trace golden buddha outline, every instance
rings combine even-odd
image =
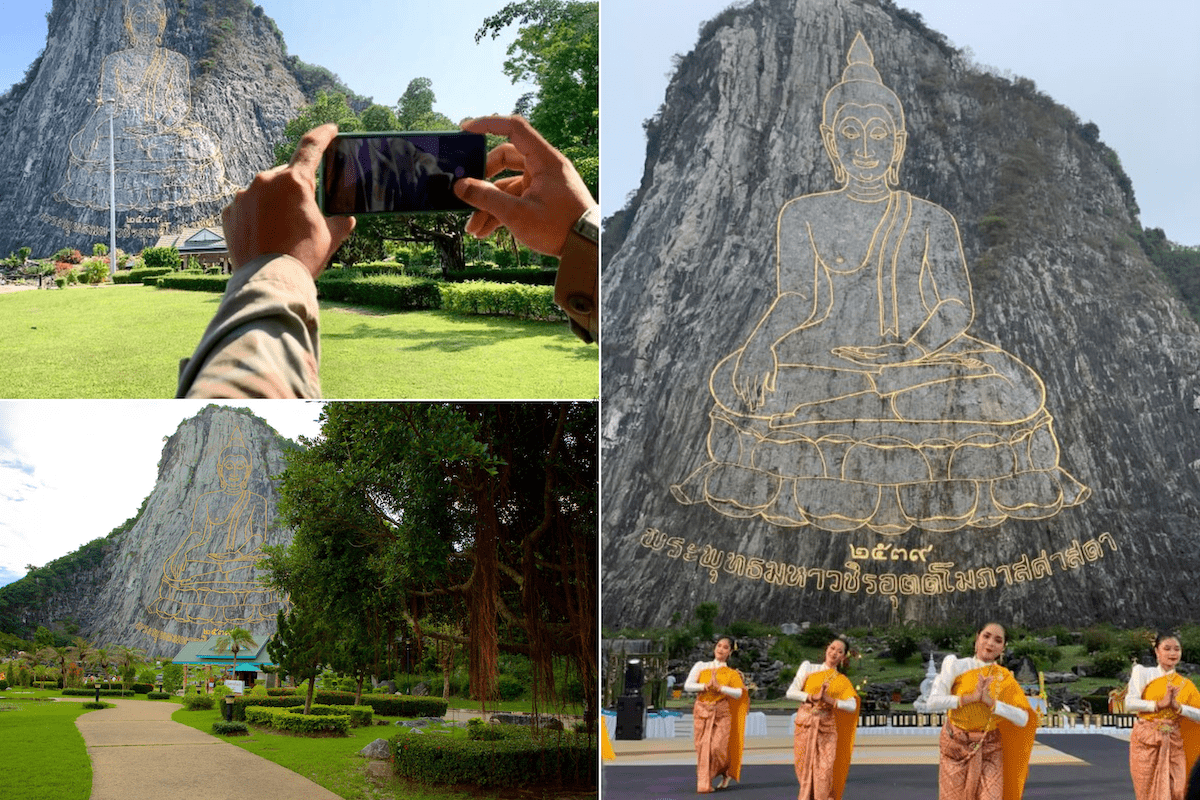
[[[108,54],[102,64],[96,109],[70,141],[66,180],[53,197],[74,206],[103,210],[110,206],[110,165],[109,120],[112,116],[116,211],[167,209],[220,200],[237,190],[226,179],[222,153],[216,136],[192,117],[189,61],[181,53],[160,47],[168,16],[162,0],[124,0],[124,24],[131,47]]]
[[[189,532],[165,563],[157,597],[147,610],[163,619],[217,626],[244,625],[273,620],[281,602],[275,593],[260,586],[254,576],[255,565],[264,555],[261,549],[267,526],[267,498],[249,490],[249,482],[253,467],[252,454],[243,441],[240,429],[236,429],[232,439],[218,456],[217,470],[220,489],[200,495],[194,507]]]
[[[681,504],[706,503],[724,516],[763,519],[775,525],[849,532],[864,527],[881,534],[899,534],[914,527],[934,531],[992,527],[1010,518],[1041,519],[1083,502],[1091,492],[1060,467],[1058,445],[1040,376],[1009,353],[969,335],[975,308],[957,224],[949,211],[897,188],[907,137],[902,103],[882,81],[861,31],[850,47],[842,80],[825,95],[820,133],[840,188],[793,198],[781,207],[776,228],[776,296],[743,345],[716,364],[708,385],[714,400],[707,443],[708,461],[670,490]]]

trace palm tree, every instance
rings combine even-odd
[[[111,648],[106,646],[95,648],[93,658],[94,663],[100,667],[101,671],[100,677],[102,681],[107,681],[108,675],[108,667],[112,660]]]
[[[143,662],[145,656],[145,652],[138,648],[119,645],[117,648],[117,663],[123,666],[122,675],[122,686],[126,689],[130,688],[126,685],[125,675],[136,671],[136,666]]]
[[[238,652],[248,645],[258,647],[250,632],[240,627],[235,627],[217,639],[214,650],[219,653],[223,653],[227,650],[231,651],[233,656],[233,664],[232,673],[236,681],[236,665]]]

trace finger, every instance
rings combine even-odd
[[[301,140],[289,163],[289,167],[295,167],[299,173],[315,179],[316,170],[323,154],[338,132],[337,123],[328,123],[307,132]]]
[[[463,178],[454,183],[453,190],[458,197],[475,208],[482,210],[501,220],[515,218],[527,203],[520,198],[510,194],[492,184],[477,179]]]
[[[545,139],[521,116],[490,116],[467,120],[462,123],[462,129],[476,133],[488,133],[507,137],[521,152],[528,153],[540,151],[550,153],[553,149]]]
[[[332,217],[327,219],[328,228],[331,238],[331,247],[329,255],[332,258],[332,255],[350,235],[356,226],[356,218],[352,216],[345,217]]]
[[[512,142],[506,142],[491,150],[488,154],[485,169],[486,177],[491,178],[505,170],[520,172],[525,172],[525,160],[521,153]]]

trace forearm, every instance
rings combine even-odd
[[[231,277],[220,305],[191,358],[181,364],[177,397],[320,397],[317,289],[305,265],[289,256],[265,255],[241,266]]]
[[[1025,709],[1000,701],[996,701],[993,708],[991,709],[993,713],[1012,723],[1018,727],[1024,727],[1028,722],[1029,717],[1028,713]]]

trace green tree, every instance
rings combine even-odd
[[[360,120],[362,129],[366,131],[393,131],[402,129],[393,109],[382,105],[374,104],[363,111]]]
[[[436,99],[431,80],[425,77],[418,77],[411,80],[403,95],[399,99],[397,107],[397,119],[400,129],[407,131],[422,131],[455,130],[459,127],[446,116],[433,108]]]
[[[241,650],[252,646],[257,648],[257,644],[249,631],[239,627],[235,627],[219,637],[214,644],[214,648],[217,652],[222,654],[229,650],[232,654],[233,658],[231,673],[236,681],[236,671],[237,655]]]
[[[594,195],[598,194],[599,147],[599,3],[561,0],[524,0],[510,3],[500,11],[486,19],[475,35],[476,42],[489,35],[493,39],[514,23],[518,30],[516,40],[508,47],[504,70],[514,83],[525,81],[537,85],[537,90],[521,97],[514,112],[524,115],[547,140],[571,159]]]
[[[339,549],[364,553],[370,573],[363,578],[379,588],[381,629],[388,628],[387,642],[395,642],[394,626],[407,623],[420,637],[466,646],[472,694],[485,702],[495,697],[499,650],[526,655],[534,665],[534,701],[554,702],[557,697],[552,667],[554,657],[566,656],[587,692],[588,708],[595,712],[596,656],[595,550],[596,540],[596,410],[594,404],[330,404],[323,411],[322,438],[289,455],[281,486],[280,518],[301,539],[310,533],[328,543],[331,560]],[[417,621],[427,616],[464,622],[465,635],[423,628]],[[332,598],[354,590],[354,584],[336,585],[348,573],[337,569],[321,592]]]
[[[304,134],[313,128],[330,122],[337,123],[341,132],[352,132],[361,130],[361,120],[348,103],[344,94],[321,91],[314,102],[301,108],[297,116],[285,126],[283,139],[275,145],[275,165],[288,164]]]
[[[132,683],[138,666],[145,660],[145,653],[142,649],[122,645],[118,645],[116,651],[116,662],[122,669],[123,688],[128,689]]]
[[[294,680],[307,680],[309,684],[303,713],[308,714],[311,710],[316,677],[321,674],[321,666],[326,656],[330,632],[322,620],[319,609],[301,609],[294,607],[285,615],[281,609],[277,615],[277,631],[267,644],[268,653],[274,664],[278,665],[281,672],[292,676]]]

